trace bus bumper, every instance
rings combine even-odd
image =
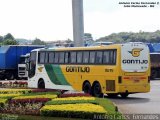
[[[124,92],[133,93],[141,93],[150,92],[150,85],[146,84],[147,85],[120,85],[119,88],[118,92],[121,93],[126,93]]]

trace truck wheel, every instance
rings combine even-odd
[[[151,70],[151,79],[153,79],[157,78],[158,74],[157,70]]]
[[[13,80],[14,79],[14,75],[11,73],[10,72],[7,76],[8,81],[9,80]]]

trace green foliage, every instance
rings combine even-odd
[[[89,119],[93,119],[95,115],[99,115],[103,117],[106,115],[107,111],[102,107],[98,105],[83,103],[85,104],[74,104],[58,105],[47,105],[41,108],[40,113],[43,116],[48,116],[61,117],[78,118]]]
[[[125,120],[125,117],[119,112],[118,111],[117,105],[116,107],[112,102],[112,101],[109,100],[104,98],[96,98],[96,102],[100,105],[104,107],[103,108],[107,111],[107,115],[106,116],[105,115],[106,119],[119,120]]]
[[[32,45],[46,45],[46,43],[45,42],[40,40],[41,39],[36,38],[32,43]]]
[[[4,45],[18,45],[18,42],[14,40],[10,39],[6,39],[8,40],[5,40],[1,43]]]
[[[5,40],[9,40],[7,39],[11,40],[15,40],[11,33],[7,33],[9,34],[5,35],[3,39]]]
[[[149,43],[147,42],[151,43],[149,42],[155,43],[160,42],[160,31],[158,30],[155,32],[146,32],[140,31],[137,33],[130,32],[126,32],[114,33],[108,36],[107,36],[97,39],[97,41],[109,41],[117,43],[132,42],[145,42]]]
[[[58,101],[55,100],[53,101],[49,101],[45,104],[48,105],[55,105],[68,104],[75,104],[79,103],[77,104],[82,103],[86,103],[99,104],[94,100],[64,100],[66,101],[62,100],[64,101],[60,100],[56,100]]]
[[[3,40],[3,36],[0,36],[0,44]]]
[[[45,94],[50,95],[57,95],[57,96],[61,94],[60,92],[56,91],[54,92],[35,92],[31,93],[33,92],[22,95],[24,96],[30,96],[43,95],[47,95]]]

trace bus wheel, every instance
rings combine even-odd
[[[127,93],[122,93],[120,94],[122,98],[127,98],[129,94]]]
[[[83,89],[84,93],[86,93],[90,94],[91,92],[91,86],[89,82],[85,82],[83,85]]]
[[[101,87],[99,83],[97,81],[93,86],[93,96],[98,97],[102,97],[103,95],[101,91]]]
[[[153,79],[157,78],[158,74],[157,70],[151,70],[151,79],[155,80]]]
[[[119,95],[116,93],[109,93],[107,94],[109,98],[115,98]]]
[[[38,88],[41,89],[45,89],[45,84],[43,79],[40,79],[38,83]]]

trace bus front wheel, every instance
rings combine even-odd
[[[43,79],[40,79],[38,83],[38,88],[41,89],[45,89],[45,84]]]
[[[83,85],[83,89],[84,93],[86,93],[90,94],[91,92],[91,86],[89,82],[85,82]]]

